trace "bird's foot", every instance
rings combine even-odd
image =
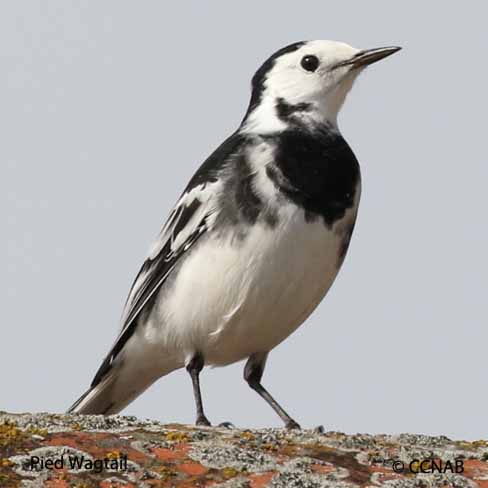
[[[235,429],[235,427],[233,423],[226,421],[219,424],[218,427],[221,427],[229,429]]]
[[[196,420],[196,425],[199,426],[211,426],[211,425],[210,421],[206,418],[206,416],[202,414],[203,415],[199,415]]]
[[[294,429],[299,430],[301,429],[300,425],[296,422],[293,420],[291,419],[285,424],[285,428],[289,430]]]

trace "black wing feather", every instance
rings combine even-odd
[[[206,185],[217,182],[221,170],[233,155],[238,152],[244,139],[237,131],[221,144],[201,166],[192,178],[169,217],[163,229],[163,233],[161,237],[166,239],[157,255],[146,259],[133,284],[126,303],[122,324],[122,330],[116,340],[114,345],[97,372],[92,382],[92,387],[97,385],[110,369],[113,362],[134,332],[138,324],[137,317],[155,295],[156,292],[166,280],[180,259],[201,236],[208,231],[208,219],[211,214],[211,209],[201,207],[204,203],[198,199],[198,193],[192,201],[184,202],[184,198],[194,189],[200,185],[204,190]],[[204,209],[200,220],[193,224],[193,228],[184,241],[179,244],[177,248],[173,248],[174,240],[184,231],[195,214]],[[164,229],[169,230],[165,236]]]
[[[142,275],[148,274],[149,278],[145,280],[140,290],[138,290],[134,303],[126,319],[124,328],[117,339],[115,344],[97,372],[91,384],[92,387],[97,385],[109,370],[114,359],[123,348],[128,340],[133,334],[138,322],[136,319],[140,312],[167,278],[170,273],[183,253],[187,251],[207,229],[205,219],[200,224],[179,249],[175,252],[170,251],[171,242],[167,240],[161,252],[156,259],[147,259],[136,278],[134,285]],[[191,210],[189,209],[182,213],[182,217]]]

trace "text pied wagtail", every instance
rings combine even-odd
[[[262,385],[261,379],[269,352],[301,325],[318,305],[334,281],[346,254],[357,214],[361,188],[359,163],[337,127],[337,115],[358,74],[367,66],[398,51],[399,47],[359,50],[343,43],[318,40],[294,43],[276,52],[258,69],[252,80],[252,94],[249,107],[239,128],[214,151],[193,176],[168,218],[131,288],[122,317],[122,328],[112,348],[96,374],[90,388],[68,411],[83,414],[111,414],[119,412],[159,378],[185,366],[192,380],[197,412],[196,424],[210,425],[204,412],[198,376],[205,365],[223,366],[245,359],[244,379],[275,411],[290,429],[299,427]]]

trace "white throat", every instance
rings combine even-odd
[[[344,79],[326,93],[308,102],[300,98],[291,100],[282,99],[292,107],[296,104],[305,103],[310,107],[306,110],[293,112],[292,119],[306,126],[326,125],[335,130],[339,131],[338,124],[338,115],[347,95],[353,84],[356,76],[351,75]],[[279,96],[274,94],[268,89],[264,91],[261,102],[250,112],[243,123],[241,130],[242,132],[258,134],[269,134],[283,131],[290,127],[290,122],[279,116],[277,105]]]
[[[247,117],[242,126],[241,130],[242,132],[258,134],[269,134],[284,131],[290,127],[290,122],[280,117],[278,113],[277,104],[276,100],[270,97],[266,97]],[[328,105],[325,101],[311,103],[309,109],[301,111],[294,112],[292,119],[302,125],[311,127],[323,124],[332,128],[338,130],[337,117],[341,104]]]

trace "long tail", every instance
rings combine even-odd
[[[97,374],[91,386],[69,409],[67,413],[90,414],[99,414],[108,415],[118,413],[145,391],[156,380],[182,366],[169,360],[166,364],[161,364],[156,368],[151,368],[151,362],[144,363],[142,358],[138,357],[131,361],[127,360],[106,368],[102,365],[99,372],[103,374]]]
[[[118,413],[142,393],[155,381],[161,376],[175,369],[161,370],[156,371],[145,368],[136,368],[137,361],[117,364],[108,368],[102,367],[97,374],[90,388],[69,408],[68,413],[89,414],[101,414],[108,415]]]
[[[116,375],[110,375],[101,380],[98,384],[92,386],[69,408],[68,413],[89,414],[104,414],[106,415],[118,413],[134,399],[139,393],[130,395],[128,394],[122,395],[116,391]]]

